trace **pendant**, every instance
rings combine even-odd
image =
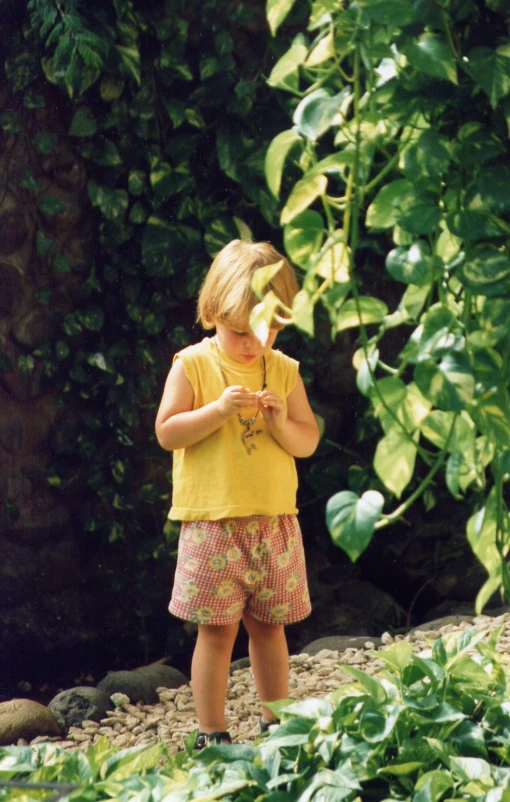
[[[244,419],[239,416],[241,423],[246,427],[246,431],[241,434],[241,441],[245,447],[248,454],[251,455],[251,452],[256,449],[256,444],[252,442],[248,442],[248,439],[253,437],[261,433],[263,429],[252,431],[251,427],[255,421],[256,417],[248,420]]]

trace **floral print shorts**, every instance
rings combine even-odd
[[[224,625],[239,622],[245,610],[262,622],[272,624],[290,624],[306,618],[311,612],[301,532],[295,515],[265,516],[256,515],[211,521],[183,522],[179,539],[178,558],[173,591],[169,609],[176,617],[203,624]]]

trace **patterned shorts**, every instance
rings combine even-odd
[[[238,622],[246,610],[261,622],[275,624],[290,624],[306,618],[311,612],[301,532],[295,515],[265,516],[257,515],[211,521],[182,522],[175,579],[169,610],[179,618],[205,624],[224,625]]]

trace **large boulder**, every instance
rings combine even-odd
[[[338,635],[333,635],[316,639],[306,645],[301,649],[301,653],[312,656],[318,654],[321,650],[335,651],[341,653],[345,652],[349,648],[359,649],[364,648],[378,648],[382,643],[381,637],[356,636]],[[372,644],[368,647],[366,645],[367,643]]]
[[[43,705],[31,700],[22,698],[0,703],[0,745],[16,744],[20,737],[28,741],[37,736],[60,736],[61,728],[49,709]]]
[[[80,726],[84,720],[99,721],[106,716],[106,711],[112,709],[112,704],[108,695],[97,688],[86,686],[79,686],[60,692],[48,703],[48,708],[51,712],[63,731],[72,726]]]
[[[117,693],[126,694],[132,703],[141,702],[145,704],[153,704],[159,701],[159,697],[151,681],[145,677],[139,670],[123,670],[119,671],[110,672],[97,684],[97,688],[109,697]]]
[[[177,688],[188,683],[188,678],[179,670],[167,665],[155,663],[135,669],[135,673],[139,674],[149,682],[154,691],[161,687],[170,689]]]

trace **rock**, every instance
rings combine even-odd
[[[230,675],[232,675],[234,671],[250,668],[251,662],[249,657],[243,657],[245,658],[240,658],[231,662],[230,669]]]
[[[155,692],[158,687],[170,688],[168,689],[177,688],[188,683],[188,678],[179,670],[167,665],[154,663],[150,665],[145,666],[135,669],[135,673],[139,674],[148,681]]]
[[[40,735],[57,736],[61,734],[59,725],[50,711],[43,705],[28,699],[14,699],[0,704],[0,744],[5,745],[14,744],[21,738],[28,740]]]
[[[124,693],[130,698],[131,702],[136,702],[140,701],[146,704],[151,704],[158,701],[158,696],[150,681],[137,670],[130,671],[125,670],[110,672],[95,686],[109,697],[115,693]]]
[[[333,635],[314,640],[301,649],[301,653],[315,656],[324,649],[341,653],[350,648],[357,649],[366,648],[372,649],[382,645],[382,639],[378,637]],[[372,644],[367,647],[367,643]]]
[[[423,631],[435,631],[447,626],[451,626],[458,627],[463,622],[467,622],[472,623],[474,615],[448,615],[435,620],[430,621],[426,621],[410,630],[410,632]]]
[[[99,721],[106,715],[106,711],[113,709],[108,695],[97,688],[85,686],[78,686],[57,694],[48,704],[48,708],[64,732],[71,726],[80,726],[84,720]]]

